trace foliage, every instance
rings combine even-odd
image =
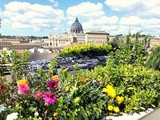
[[[5,64],[8,64],[10,62],[10,58],[6,51],[1,51],[0,54],[0,76],[2,76],[4,71],[7,71],[8,70]]]
[[[146,65],[147,67],[152,68],[153,68],[160,71],[160,46],[157,46],[157,47],[153,49],[147,60]]]
[[[105,67],[97,67],[89,74],[91,74],[93,79],[96,78],[98,79],[99,77],[100,84],[105,84],[102,86],[106,86],[109,84],[113,86],[116,91],[116,95],[124,97],[124,102],[122,106],[119,106],[121,111],[125,112],[128,112],[141,111],[143,108],[146,109],[149,107],[158,106],[160,105],[159,100],[160,102],[160,88],[159,90],[160,84],[160,72],[156,71],[152,70],[154,69],[149,69],[142,66],[124,65],[116,65],[113,63],[107,63],[109,64]],[[115,105],[115,98],[112,100],[113,104],[109,103],[112,105]]]
[[[58,56],[64,57],[71,56],[75,56],[82,57],[87,56],[102,55],[108,55],[108,53],[112,50],[111,45],[106,44],[108,43],[102,44],[94,44],[90,43],[88,44],[80,44],[73,46],[68,47],[61,51],[60,55]]]
[[[144,34],[140,34],[139,37],[141,38],[143,38],[149,35]],[[133,34],[132,37],[136,37],[136,34]],[[153,37],[155,36],[150,36]]]
[[[108,97],[101,93],[101,87],[99,83],[96,79],[91,79],[91,76],[88,76],[89,71],[84,72],[84,71],[81,70],[77,72],[74,72],[74,76],[72,73],[72,75],[68,73],[67,69],[65,69],[60,72],[61,83],[60,81],[61,87],[61,96],[59,100],[60,104],[59,103],[59,108],[57,108],[57,112],[59,116],[59,119],[77,120],[82,119],[88,120],[91,119],[98,119],[104,115],[106,115],[106,104]]]
[[[27,77],[28,69],[29,54],[28,52],[24,52],[21,54],[19,54],[15,51],[14,50],[11,54],[10,58],[11,60],[12,67],[11,71],[12,79],[15,81],[19,80],[23,78],[26,78]]]
[[[140,65],[144,65],[144,63],[146,60],[146,55],[148,54],[145,50],[143,46],[144,44],[143,42],[137,41],[131,42],[131,41],[128,37],[127,39],[127,43],[121,43],[119,44],[117,49],[114,51],[110,52],[109,57],[110,59],[108,60],[114,61],[114,63],[118,65],[119,64],[129,64]]]
[[[115,51],[110,53],[109,59],[107,61],[107,65],[103,67],[99,66],[95,67],[92,71],[86,70],[77,70],[78,66],[76,64],[73,70],[71,75],[67,67],[66,69],[62,68],[57,71],[57,75],[55,75],[55,67],[56,61],[54,60],[52,61],[48,71],[47,72],[42,69],[37,70],[34,74],[30,74],[27,70],[28,66],[28,52],[20,55],[15,52],[12,53],[10,57],[5,57],[2,63],[7,62],[6,58],[9,58],[10,62],[13,66],[9,69],[12,71],[12,81],[7,81],[5,77],[1,73],[0,82],[0,104],[4,104],[6,110],[0,113],[0,119],[5,119],[7,114],[14,113],[18,113],[18,119],[35,120],[41,119],[48,120],[56,119],[63,120],[77,120],[81,119],[90,120],[96,120],[104,118],[107,115],[114,114],[118,114],[121,112],[139,112],[151,107],[156,107],[160,106],[160,72],[152,69],[147,68],[143,66],[145,59],[145,55],[147,54],[144,49],[142,42],[138,42],[134,43],[128,39],[128,44],[120,43]],[[104,43],[104,46],[98,45],[93,46],[90,44],[83,46],[82,44],[63,51],[63,55],[73,55],[80,54],[80,56],[90,54],[96,49],[92,49],[97,47],[96,51],[101,48],[103,52],[103,50],[108,54],[112,49],[110,45]],[[77,47],[79,49],[76,51]]]

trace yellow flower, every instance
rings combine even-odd
[[[69,88],[67,85],[65,88],[65,92],[68,92]]]
[[[104,93],[108,92],[107,88],[103,88],[102,91],[102,92],[106,92]]]
[[[57,79],[58,81],[58,75],[54,75],[53,77],[52,75],[52,79]]]
[[[119,107],[115,106],[117,107],[113,107],[114,112],[118,113],[120,111]]]
[[[113,110],[113,106],[112,105],[108,105],[108,110],[111,111]]]
[[[112,87],[114,86],[108,85],[107,84],[106,88],[103,88],[102,92],[104,92],[108,93],[109,96],[113,98],[117,97],[116,96],[116,92],[114,88]]]
[[[114,89],[113,86],[109,85],[107,85],[106,88],[109,89]]]
[[[124,97],[117,96],[116,99],[116,101],[119,103],[117,104],[121,104],[124,100]]]
[[[109,89],[108,92],[107,92],[110,97],[115,98],[116,97],[116,93],[114,89]]]
[[[23,84],[29,84],[28,80],[24,79],[23,80],[19,80],[17,84],[18,84],[18,86],[22,85]]]
[[[80,78],[79,82],[86,82],[88,79],[89,78],[85,77],[81,79]]]

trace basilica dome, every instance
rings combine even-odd
[[[76,19],[74,23],[72,25],[70,31],[72,33],[83,33],[83,28],[80,22],[79,23],[77,16]]]

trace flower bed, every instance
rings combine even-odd
[[[129,56],[124,64],[121,64],[122,60],[117,61],[114,64],[115,61],[111,59],[107,61],[107,65],[103,67],[99,66],[90,71],[77,70],[78,66],[75,66],[72,74],[68,74],[68,69],[61,69],[55,76],[54,69],[54,61],[52,62],[50,68],[46,73],[42,68],[37,71],[33,75],[25,73],[28,71],[22,71],[24,67],[22,63],[27,60],[26,54],[19,56],[15,53],[13,53],[12,58],[12,81],[7,81],[1,73],[0,80],[0,104],[4,105],[6,109],[0,113],[0,119],[6,119],[7,115],[13,113],[19,117],[16,119],[25,119],[29,120],[38,119],[51,120],[49,119],[70,120],[77,120],[82,119],[89,120],[93,120],[106,118],[106,116],[117,115],[121,113],[133,113],[137,112],[145,111],[149,108],[152,108],[160,106],[160,72],[152,69],[147,68],[140,64],[128,64],[131,59]],[[134,60],[137,61],[138,58]],[[122,54],[122,50],[120,53]]]
[[[135,67],[131,65],[122,65],[115,68],[111,68],[110,66],[102,67],[97,67],[93,70],[84,72],[81,70],[77,71],[73,74],[68,74],[67,69],[62,70],[59,74],[59,77],[55,76],[50,78],[47,73],[43,73],[45,72],[39,70],[40,80],[35,80],[35,76],[31,76],[26,80],[19,80],[14,88],[9,87],[10,83],[6,83],[6,87],[3,91],[3,96],[4,100],[1,101],[7,109],[8,113],[17,112],[20,119],[21,118],[43,118],[47,119],[51,118],[58,119],[99,119],[104,117],[104,116],[121,112],[127,112],[125,113],[145,111],[147,108],[159,106],[159,101],[160,93],[159,95],[160,81],[160,73],[151,69],[148,69],[141,66],[139,67]],[[1,115],[5,112],[4,110]],[[8,92],[10,94],[8,97]]]

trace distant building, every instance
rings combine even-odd
[[[0,41],[0,50],[7,49],[9,49],[10,50],[12,45],[11,42],[4,42]]]
[[[45,44],[46,43],[44,47],[64,47],[69,45],[73,42],[73,38],[72,34],[64,33],[62,34],[51,34],[48,36],[48,40],[44,40]]]
[[[49,40],[44,40],[44,43],[47,43],[45,47],[64,47],[77,44],[78,43],[103,43],[107,42],[108,39],[109,41],[109,33],[108,33],[104,31],[92,31],[85,33],[84,34],[83,27],[79,21],[77,17],[76,18],[74,22],[71,26],[70,31],[70,33],[66,33],[66,32],[62,34],[49,34],[48,39]]]
[[[155,38],[151,40],[151,46],[150,44],[151,48],[156,46],[160,45],[160,38]]]
[[[85,35],[85,43],[97,43],[95,44],[100,43],[104,43],[108,41],[109,40],[108,36],[109,38],[109,33],[108,33],[104,31],[89,31],[91,32],[87,32]]]
[[[85,41],[85,34],[83,32],[83,28],[81,24],[78,20],[78,18],[77,17],[75,21],[72,25],[71,24],[70,33],[64,32],[66,33],[58,34],[49,34],[48,39],[49,40],[44,40],[44,43],[48,43],[43,47],[64,47],[77,43],[84,43]]]
[[[17,42],[13,43],[15,42],[4,41],[0,41],[0,50],[6,49],[11,50],[26,50],[31,49],[36,47],[40,47],[43,45],[40,43],[15,43]]]
[[[85,43],[85,34],[83,33],[72,33],[73,39],[74,44],[75,42],[78,43]]]
[[[52,53],[50,50],[42,47],[37,48],[37,47],[33,48],[32,48],[28,50],[30,53]]]
[[[77,17],[76,18],[75,22],[71,25],[70,33],[83,33],[83,28]]]

